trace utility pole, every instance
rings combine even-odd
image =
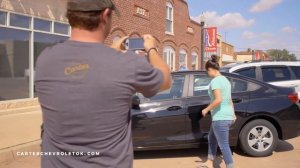
[[[205,17],[203,13],[202,14],[200,18],[201,34],[201,70],[204,70],[204,55],[205,53],[204,48],[205,44],[204,44],[205,42],[204,37],[205,39],[204,35],[205,36],[204,32],[205,28]]]

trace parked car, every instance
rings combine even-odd
[[[177,72],[172,74],[173,80],[173,84],[170,90],[162,92],[149,99],[138,94],[133,98],[132,116],[133,142],[135,151],[142,150],[172,149],[187,148],[195,148],[200,147],[207,143],[207,137],[211,122],[211,116],[202,117],[201,111],[211,102],[208,95],[208,86],[211,80],[205,72],[195,71],[187,71],[183,72]],[[294,89],[290,88],[284,88],[275,86],[236,74],[223,73],[232,83],[232,99],[234,103],[237,118],[236,123],[230,128],[230,145],[235,146],[239,145],[246,153],[252,156],[266,156],[271,154],[275,148],[279,139],[284,140],[296,137],[300,134],[300,110],[297,96]]]
[[[300,61],[295,61],[297,62],[264,62],[242,63],[236,63],[225,66],[222,69],[223,72],[237,73],[245,76],[269,83],[273,85],[287,87],[294,87],[298,93],[298,97],[300,98]]]

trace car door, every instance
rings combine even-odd
[[[184,75],[174,75],[173,78],[173,83],[171,89],[160,93],[153,97],[149,99],[141,97],[141,103],[138,110],[137,109],[133,110],[132,116],[133,124],[132,126],[133,130],[133,139],[135,148],[143,148],[160,147],[164,146],[184,144],[185,142],[185,116],[186,110],[185,103],[185,99],[187,91],[187,86],[188,78]]]
[[[247,112],[248,104],[249,106],[250,92],[254,89],[256,89],[257,85],[255,85],[245,80],[237,79],[239,78],[228,77],[229,81],[230,79],[232,90],[232,101],[234,104],[235,112],[237,116],[237,117],[244,116]]]
[[[210,99],[208,95],[208,90],[209,86],[208,86],[211,80],[206,74],[198,74],[190,77],[191,81],[190,86],[187,103],[187,122],[186,126],[187,130],[186,137],[187,135],[187,143],[197,143],[206,142],[208,133],[210,129],[211,123],[211,116],[210,114],[205,117],[202,116],[201,111],[210,103]],[[250,93],[248,92],[254,88],[249,82],[235,78],[227,77],[231,83],[232,87],[232,100],[234,104],[236,114],[238,119],[242,116],[246,114],[249,103],[249,99]],[[232,136],[232,138],[239,138],[236,136]]]
[[[206,73],[198,73],[200,74],[195,74],[190,76],[190,80],[188,97],[186,103],[187,101],[186,123],[186,138],[187,144],[197,144],[201,142],[202,141],[206,141],[208,132],[210,128],[211,122],[211,118],[210,114],[205,117],[203,117],[201,113],[203,109],[207,107],[207,106],[210,102],[210,99],[208,95],[208,90],[211,79]]]

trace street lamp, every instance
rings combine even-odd
[[[204,53],[205,55],[204,48],[204,44],[205,46],[204,41],[204,35],[205,21],[205,17],[203,13],[202,13],[200,17],[201,34],[201,70],[204,70]]]

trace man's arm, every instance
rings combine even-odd
[[[172,83],[171,77],[170,70],[169,66],[164,62],[162,58],[158,53],[157,51],[152,48],[157,48],[156,41],[153,36],[149,35],[145,35],[144,38],[144,42],[145,40],[144,46],[146,51],[149,55],[149,59],[150,63],[154,68],[158,69],[163,73],[164,79],[164,80],[160,88],[160,91],[162,91],[166,90],[170,88]]]
[[[157,48],[157,44],[155,38],[151,35],[144,35],[144,43],[145,51],[150,55],[148,55],[150,63],[154,68],[159,70],[162,72],[163,76],[163,80],[162,84],[160,88],[160,91],[163,91],[168,89],[171,87],[172,81],[171,77],[170,70],[169,66],[164,62],[162,58],[154,48]],[[124,37],[115,42],[111,47],[112,48],[120,52],[126,52],[123,44],[128,37],[127,35],[126,37]]]

